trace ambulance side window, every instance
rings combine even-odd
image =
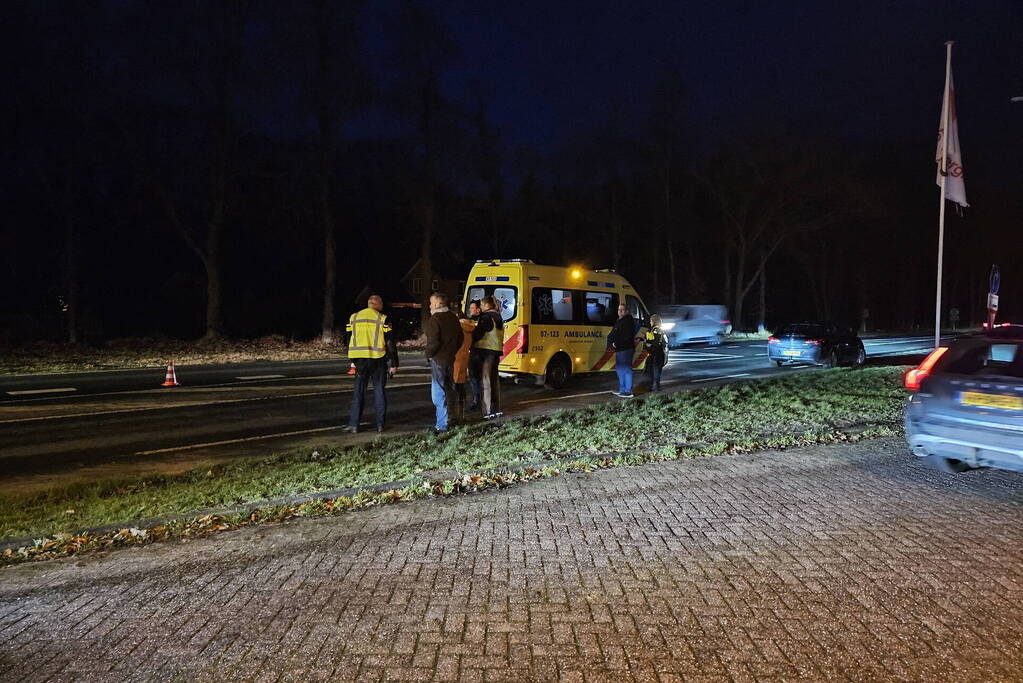
[[[575,321],[573,300],[574,292],[568,290],[538,287],[534,287],[532,291],[532,324],[569,324]]]
[[[516,289],[513,287],[495,287],[493,295],[497,301],[501,316],[503,321],[507,322],[511,320],[516,316],[517,308]]]
[[[618,295],[606,292],[584,292],[585,300],[586,321],[591,324],[613,326],[617,318],[618,300]]]

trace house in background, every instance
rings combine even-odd
[[[458,278],[445,277],[440,271],[448,273],[468,272],[468,268],[461,268],[442,259],[434,259],[432,273],[426,273],[421,257],[400,280],[411,300],[421,303],[432,291],[439,291],[447,294],[453,302],[461,300],[465,290],[466,282],[464,275]]]

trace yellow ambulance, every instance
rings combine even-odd
[[[610,270],[587,270],[581,267],[562,267],[538,265],[527,259],[500,259],[476,262],[468,276],[463,302],[466,309],[471,301],[490,295],[496,297],[505,326],[505,341],[499,368],[501,376],[530,379],[553,388],[561,388],[573,374],[614,371],[614,353],[607,348],[607,337],[617,319],[618,305],[623,302],[639,324],[638,334],[644,334],[650,317],[639,295],[624,277]],[[647,355],[639,344],[633,362],[634,369],[643,369]]]

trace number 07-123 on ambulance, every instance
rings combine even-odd
[[[495,297],[505,326],[505,341],[499,366],[500,376],[530,379],[553,388],[560,388],[575,374],[614,371],[614,353],[608,349],[607,337],[617,319],[619,304],[624,304],[642,329],[648,326],[649,314],[639,295],[626,279],[613,271],[539,265],[524,259],[477,261],[469,273],[463,304],[489,296]],[[633,362],[634,370],[645,368],[646,354],[639,344]]]

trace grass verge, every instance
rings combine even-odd
[[[898,429],[904,396],[899,367],[858,370],[834,370],[648,397],[644,400],[562,411],[544,416],[462,426],[441,437],[425,434],[394,436],[365,444],[294,450],[271,457],[194,470],[180,475],[86,482],[38,492],[0,495],[0,541],[39,536],[34,546],[3,552],[0,564],[121,542],[142,542],[165,535],[188,534],[301,514],[330,513],[377,503],[472,490],[540,476],[548,463],[556,470],[588,469],[687,457],[778,448],[892,433]],[[379,485],[388,482],[408,483],[391,491],[368,491],[282,506],[258,503],[290,496]],[[137,520],[173,517],[239,506],[252,507],[229,517],[207,515],[141,529],[130,527]],[[79,530],[113,524],[125,525],[115,533],[83,536]]]

